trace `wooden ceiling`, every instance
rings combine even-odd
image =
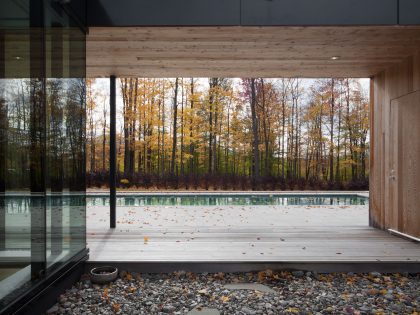
[[[370,77],[420,50],[420,26],[412,26],[287,27],[233,27],[90,27],[87,39],[87,77],[106,77],[112,75],[120,77],[280,77]],[[331,60],[336,55],[339,60]]]

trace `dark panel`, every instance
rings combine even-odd
[[[399,24],[406,25],[420,25],[420,1],[418,0],[399,0]]]
[[[59,268],[48,274],[48,276],[30,286],[25,288],[27,290],[21,290],[15,299],[6,298],[7,302],[6,306],[1,314],[18,314],[22,315],[45,314],[48,308],[55,304],[60,294],[64,293],[66,289],[70,289],[80,278],[84,271],[85,267],[85,262],[88,258],[88,251],[85,249],[67,261],[66,264]]]
[[[242,0],[241,17],[242,25],[382,25],[397,24],[397,0],[293,0]]]
[[[86,0],[72,0],[69,4],[73,17],[77,18],[83,25],[86,25]]]
[[[240,25],[240,0],[134,0],[89,0],[87,9],[88,15],[88,26],[148,26],[203,25]]]
[[[117,170],[116,143],[116,77],[111,75],[110,80],[110,151],[109,156],[110,162],[110,176],[109,180],[110,192],[110,228],[116,228],[116,174]]]
[[[8,27],[6,28],[15,27],[27,27],[29,22],[29,0],[16,1],[14,0],[0,0],[0,27]]]
[[[7,167],[6,163],[7,159],[7,142],[8,119],[7,114],[6,101],[4,96],[5,90],[5,85],[0,83],[0,251],[5,250],[6,234],[6,210],[5,199]],[[0,79],[5,78],[5,35],[3,30],[0,30]]]

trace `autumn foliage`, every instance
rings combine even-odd
[[[122,102],[118,114],[117,150],[118,156],[118,183],[121,188],[158,189],[272,190],[287,189],[368,189],[369,117],[369,98],[360,81],[353,79],[322,79],[314,80],[292,79],[265,79],[261,78],[243,79],[213,78],[205,79],[181,78],[169,79],[123,78],[118,81]],[[87,156],[87,184],[92,187],[106,186],[108,179],[109,121],[107,96],[103,89],[99,89],[95,80],[88,80],[87,89]]]

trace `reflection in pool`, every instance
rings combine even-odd
[[[184,206],[199,206],[218,205],[222,206],[237,205],[295,205],[299,206],[314,205],[368,205],[368,198],[355,195],[312,195],[308,194],[302,195],[267,194],[261,195],[243,194],[239,195],[195,194],[179,194],[173,195],[167,194],[157,195],[159,194],[149,195],[124,195],[117,196],[117,206],[154,206],[158,205],[171,206],[183,205]],[[109,197],[105,195],[87,195],[87,206],[109,206]]]

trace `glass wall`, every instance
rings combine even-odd
[[[78,254],[85,252],[85,50],[85,33],[80,21],[66,2],[51,0],[1,0],[0,5],[0,311],[36,284],[44,281]]]

